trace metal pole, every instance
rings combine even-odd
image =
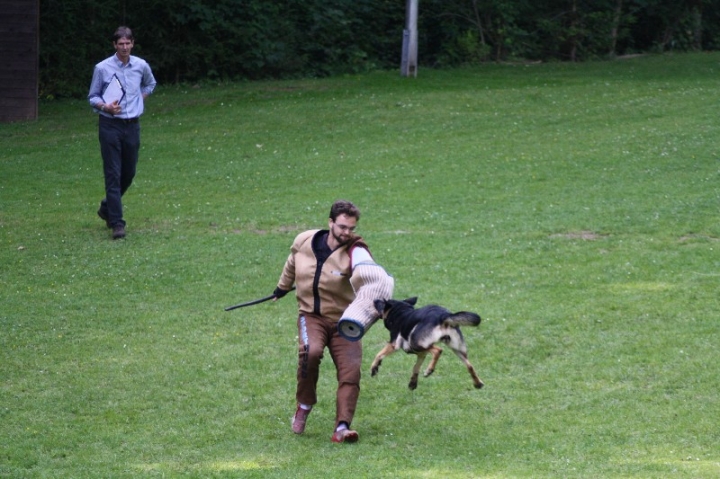
[[[401,75],[417,77],[417,30],[418,4],[419,0],[407,0],[406,7],[406,27],[403,33],[402,58],[401,65]]]

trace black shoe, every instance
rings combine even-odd
[[[98,216],[103,220],[106,222],[106,226],[109,228],[111,228],[111,226],[109,222],[109,218],[107,214],[102,211],[104,210],[100,209],[97,212]]]
[[[119,239],[125,238],[126,234],[125,229],[123,225],[119,225],[114,227],[113,226],[112,237],[114,240]]]

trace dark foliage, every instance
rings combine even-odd
[[[148,60],[161,84],[207,80],[245,80],[333,75],[399,67],[407,2],[399,0],[120,0],[113,2],[90,0],[41,0],[40,92],[42,97],[85,96],[94,64],[113,53],[110,35],[118,25],[129,25],[137,35],[134,53]],[[419,63],[426,66],[450,66],[487,61],[528,60],[579,61],[631,53],[682,50],[715,49],[720,42],[719,0],[548,0],[540,3],[529,0],[419,0]]]

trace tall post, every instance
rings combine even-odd
[[[0,0],[0,36],[3,40],[0,44],[0,56],[2,63],[0,70],[0,123],[38,119],[39,39],[40,0]]]
[[[407,0],[406,7],[406,27],[403,33],[402,55],[401,66],[401,75],[417,77],[417,34],[418,0]]]

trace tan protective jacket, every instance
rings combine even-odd
[[[324,263],[320,266],[312,246],[314,236],[328,232],[317,229],[300,233],[295,239],[291,247],[291,252],[285,264],[278,283],[278,288],[289,291],[295,283],[299,312],[316,314],[337,322],[345,310],[355,297],[354,291],[349,279],[352,275],[351,252],[355,246],[367,247],[359,236],[349,244],[340,247],[333,251]]]

